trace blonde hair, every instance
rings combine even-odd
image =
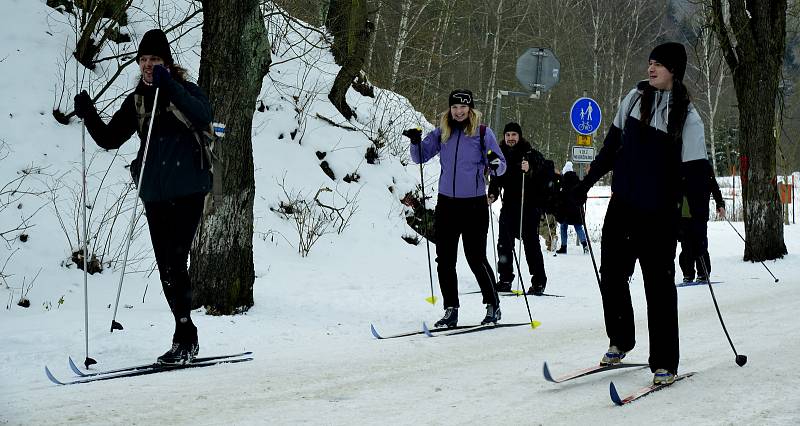
[[[464,130],[467,135],[472,136],[476,135],[481,122],[482,114],[480,111],[473,108],[470,108],[468,115],[468,123]],[[440,114],[439,126],[441,130],[441,142],[444,143],[448,140],[452,132],[450,112],[449,109]]]

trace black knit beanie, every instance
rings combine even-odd
[[[467,105],[471,108],[474,108],[474,103],[473,94],[470,90],[466,89],[455,89],[450,93],[449,98],[449,106],[456,104],[462,104]]]
[[[685,74],[687,63],[687,55],[684,47],[682,44],[674,42],[669,42],[660,45],[654,48],[649,57],[649,60],[653,60],[658,62],[665,66],[670,72],[672,72],[677,80],[683,80]]]
[[[509,122],[509,123],[505,125],[503,132],[504,133],[511,132],[515,132],[519,135],[521,136],[522,135],[522,131],[521,127],[518,123],[514,122]]]
[[[146,32],[142,38],[137,52],[136,61],[138,62],[140,57],[144,55],[152,55],[160,57],[166,65],[173,65],[173,60],[167,38],[164,32],[159,29],[153,29]]]

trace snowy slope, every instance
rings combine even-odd
[[[442,308],[423,301],[430,295],[425,247],[406,244],[400,236],[413,233],[405,223],[399,199],[419,182],[418,168],[400,163],[406,147],[397,132],[411,125],[430,126],[402,97],[376,88],[376,100],[352,92],[347,96],[360,118],[347,124],[325,98],[337,68],[327,50],[310,47],[299,39],[319,40],[319,34],[300,29],[288,31],[272,61],[301,57],[274,66],[264,82],[261,98],[266,108],[254,115],[254,154],[256,169],[255,306],[244,315],[219,318],[196,313],[202,356],[252,349],[254,362],[70,387],[55,387],[42,374],[45,363],[62,379],[70,376],[65,357],[84,359],[83,275],[79,269],[62,266],[72,251],[53,206],[58,206],[69,235],[75,227],[74,196],[80,181],[80,125],[57,125],[50,115],[62,76],[57,72],[71,33],[69,22],[39,1],[11,0],[11,12],[0,15],[0,114],[3,148],[0,187],[26,168],[42,167],[24,183],[34,193],[62,184],[54,204],[47,196],[26,196],[0,212],[0,231],[15,227],[21,218],[30,216],[27,243],[12,238],[0,256],[11,256],[0,291],[10,306],[0,311],[0,424],[557,424],[756,424],[800,424],[800,393],[795,392],[800,345],[794,316],[800,304],[797,252],[800,248],[800,230],[794,225],[785,228],[789,257],[767,265],[782,280],[776,285],[760,264],[741,263],[742,243],[725,221],[708,224],[718,303],[738,351],[750,357],[745,368],[736,367],[706,287],[680,288],[681,371],[699,371],[697,376],[624,409],[613,407],[607,395],[610,378],[626,393],[650,381],[649,370],[610,373],[556,386],[542,380],[541,365],[546,359],[556,374],[596,363],[606,348],[600,299],[590,258],[571,246],[569,255],[545,258],[549,291],[566,297],[528,299],[540,328],[510,328],[453,337],[374,340],[369,333],[370,322],[386,334],[420,329],[421,322],[437,320]],[[125,331],[108,333],[119,274],[114,268],[89,277],[89,351],[102,370],[153,360],[169,343],[172,321],[152,265],[146,229],[131,248],[137,260],[125,278],[118,318]],[[306,257],[299,256],[293,224],[275,212],[287,192],[311,197],[322,187],[333,189],[322,200],[338,205],[355,198],[358,208],[346,230],[322,236]],[[125,167],[136,150],[136,141],[125,144],[119,153],[99,151],[87,137],[87,152],[92,162],[89,186],[95,212],[112,205],[129,180]],[[639,343],[630,360],[646,362],[648,342],[641,276],[637,270],[632,286]],[[605,199],[590,199],[587,218],[597,254]],[[522,298],[503,298],[504,322],[527,322],[529,313]],[[481,320],[484,312],[478,295],[463,295],[461,314],[463,324]],[[131,194],[109,241],[118,248],[130,217]],[[381,135],[386,135],[378,165],[367,164],[363,153]],[[458,261],[462,293],[478,289],[463,257]],[[20,292],[36,275],[27,310],[16,305]],[[196,76],[198,57],[187,48],[178,58]],[[139,11],[131,31],[139,35],[153,23]],[[337,180],[325,176],[315,151],[324,151]],[[425,167],[427,188],[435,188],[438,164]],[[136,80],[135,70],[128,70],[119,82],[119,92]],[[192,30],[181,45],[198,46],[199,30]],[[341,177],[356,172],[360,182],[346,184]],[[357,127],[355,131],[332,126],[316,114],[342,125]],[[66,78],[74,80],[74,62],[69,62]],[[594,188],[592,195],[608,195],[608,188]],[[149,12],[152,2],[135,2]],[[287,27],[275,21],[271,29]]]

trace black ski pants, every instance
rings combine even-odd
[[[456,265],[459,238],[462,238],[463,249],[469,266],[479,285],[483,298],[483,303],[499,307],[499,298],[496,291],[494,273],[487,259],[486,253],[487,235],[489,223],[489,214],[486,196],[467,198],[454,198],[439,194],[435,212],[436,246],[436,257],[438,277],[445,307],[459,307],[458,288]]]
[[[652,371],[662,368],[677,374],[679,358],[679,344],[677,298],[674,261],[677,239],[678,218],[666,213],[658,215],[636,212],[612,195],[607,211],[602,232],[600,289],[603,303],[605,324],[610,343],[624,351],[630,351],[635,344],[634,316],[628,279],[638,258],[643,277],[646,299],[650,349],[649,364]]]
[[[498,272],[502,282],[513,282],[515,277],[514,270],[515,242],[520,233],[520,207],[518,203],[508,203],[503,205],[499,219],[499,230],[497,246],[498,258]],[[545,288],[547,281],[547,277],[545,272],[543,258],[540,246],[538,231],[540,216],[540,212],[537,208],[524,206],[525,210],[523,214],[522,229],[522,242],[524,246],[525,257],[532,280],[531,284],[536,287]]]
[[[681,218],[680,222],[681,240],[681,251],[679,257],[679,262],[684,278],[706,277],[707,278],[711,271],[710,257],[708,252],[707,221],[693,218]]]
[[[187,263],[191,245],[202,215],[205,195],[201,193],[163,201],[145,202],[144,204],[153,248],[165,296],[175,319],[175,331],[172,342],[183,342],[190,343],[197,340],[197,331],[190,316],[192,297],[192,288],[187,267]]]

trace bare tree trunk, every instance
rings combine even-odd
[[[326,25],[335,38],[331,48],[335,60],[341,67],[336,77],[329,93],[328,98],[342,115],[349,121],[355,114],[346,102],[346,94],[354,79],[361,73],[368,47],[369,39],[373,29],[372,23],[368,19],[367,0],[331,0],[327,17]]]
[[[443,52],[445,44],[447,41],[447,37],[442,36],[439,44],[437,50],[438,64],[437,69],[434,96],[440,92],[442,83],[442,72],[444,68],[444,62]],[[442,29],[443,34],[447,34],[452,14],[451,11],[451,4],[449,1],[445,0],[442,5],[445,9],[445,14]],[[433,103],[435,112],[436,101],[434,101]]]
[[[371,37],[369,43],[369,48],[366,60],[365,59],[364,69],[369,70],[371,66],[371,63],[374,52],[374,45],[376,37]],[[378,0],[376,10],[374,22],[374,27],[376,30],[380,27],[381,15],[381,11],[383,4],[383,0]]]
[[[499,44],[501,27],[504,24],[503,19],[503,6],[504,0],[497,0],[496,17],[496,22],[492,47],[490,71],[485,99],[487,100],[487,120],[492,116],[494,104],[493,103],[497,72],[498,62],[500,54]]]
[[[409,33],[409,16],[411,4],[411,0],[404,0],[401,9],[401,15],[392,64],[392,68],[389,90],[395,90],[396,83],[403,52]]]
[[[217,120],[226,124],[226,138],[218,151],[225,168],[214,173],[222,173],[223,195],[221,202],[216,204],[213,212],[206,212],[191,251],[190,275],[195,287],[192,307],[205,306],[209,314],[230,314],[249,309],[253,304],[254,269],[252,240],[253,236],[254,176],[251,133],[255,105],[271,60],[269,43],[258,0],[203,0],[204,19],[199,84],[208,95]]]
[[[759,261],[782,258],[787,252],[783,237],[782,217],[776,179],[776,141],[774,133],[775,117],[775,104],[785,48],[787,0],[765,0],[757,2],[729,1],[730,23],[726,22],[721,0],[713,0],[713,25],[719,39],[726,61],[731,69],[739,107],[741,166],[746,241],[743,259],[751,261]]]
[[[432,68],[434,55],[438,42],[439,36],[443,37],[442,26],[444,20],[445,20],[444,16],[446,13],[446,9],[440,9],[439,12],[435,29],[432,36],[430,51],[427,62],[425,75],[429,77]],[[422,84],[421,94],[420,98],[424,100],[430,83],[426,82]]]

